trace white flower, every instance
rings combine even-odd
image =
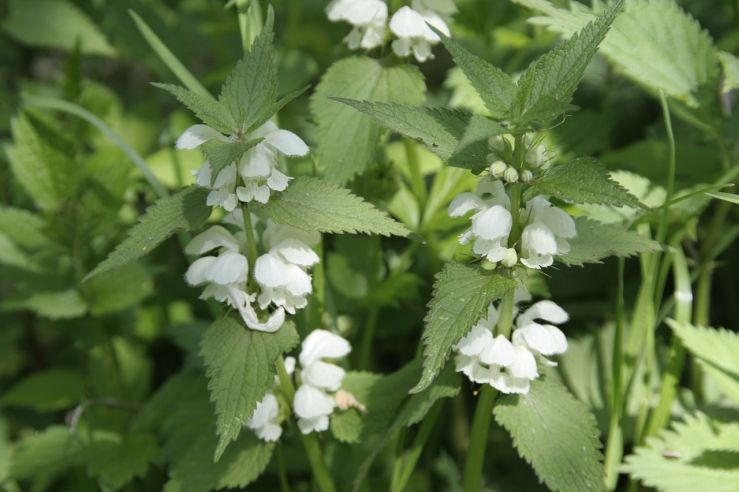
[[[472,227],[460,236],[460,243],[466,244],[473,240],[473,252],[486,258],[492,262],[503,261],[508,255],[508,238],[512,225],[512,217],[509,210],[510,200],[501,181],[481,181],[475,193],[463,193],[457,196],[451,203],[448,210],[450,216],[455,217],[462,216],[471,211],[478,211],[471,217]]]
[[[550,202],[541,196],[537,196],[527,203],[526,208],[527,224],[522,233],[521,242],[521,262],[530,268],[540,269],[551,265],[555,256],[567,253],[571,249],[567,240],[575,237],[576,233],[575,223],[571,216],[557,207],[552,206]]]
[[[416,1],[413,8],[406,6],[402,7],[395,12],[389,23],[390,29],[398,38],[391,45],[396,55],[403,57],[413,54],[419,62],[423,62],[432,57],[431,46],[439,42],[441,38],[428,26],[431,25],[444,34],[449,36],[450,32],[447,25],[440,15],[433,11],[425,8],[425,3]]]
[[[247,421],[246,426],[254,431],[259,438],[267,442],[274,442],[278,440],[282,433],[282,429],[279,418],[279,407],[277,399],[272,392],[268,392],[257,405],[250,419]]]
[[[322,359],[337,359],[345,356],[352,350],[349,342],[343,338],[326,330],[318,329],[310,333],[303,342],[299,359],[302,370],[300,374],[302,384],[297,390],[293,403],[293,407],[298,419],[298,425],[302,433],[319,432],[327,429],[329,424],[329,417],[338,404],[335,396],[331,394],[340,389],[345,373],[342,368]],[[346,398],[342,396],[342,403]]]
[[[541,324],[535,320],[541,320],[556,324],[561,324],[569,320],[567,312],[551,300],[543,300],[532,305],[517,317],[516,324],[516,329],[513,333],[512,338],[514,345],[525,346],[529,349],[544,356],[558,355],[566,352],[568,346],[566,337],[560,329],[550,324]]]
[[[334,0],[327,8],[327,14],[330,21],[346,21],[355,27],[344,39],[351,50],[361,48],[367,50],[382,45],[385,34],[388,12],[386,3],[381,0]]]
[[[320,241],[320,235],[315,232],[306,232],[290,226],[278,224],[269,221],[263,236],[263,240],[268,252],[256,259],[254,276],[261,288],[261,292],[258,298],[261,309],[265,308],[271,304],[283,308],[293,315],[295,310],[305,307],[307,303],[307,297],[312,291],[311,277],[305,270],[319,262],[319,256],[310,248]]]

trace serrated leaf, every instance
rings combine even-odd
[[[514,280],[495,273],[485,272],[478,268],[450,261],[436,277],[432,299],[429,303],[422,338],[424,346],[423,372],[418,383],[411,389],[411,393],[417,393],[428,387],[445,364],[453,347],[473,326],[480,318],[491,302],[502,297],[517,285]]]
[[[443,108],[430,108],[335,98],[336,100],[348,105],[366,114],[379,124],[387,128],[419,141],[443,160],[454,166],[470,169],[474,172],[479,172],[486,167],[485,158],[489,152],[486,140],[492,136],[506,133],[505,129],[496,123],[482,116],[473,115],[466,111]]]
[[[607,170],[593,158],[579,158],[552,167],[534,182],[531,193],[554,196],[567,202],[607,205],[615,207],[628,206],[634,208],[643,208],[641,202],[618,183],[611,178]]]
[[[153,462],[158,458],[160,451],[154,438],[150,435],[132,434],[123,437],[117,436],[113,439],[95,440],[85,447],[82,458],[85,462],[88,474],[97,478],[102,485],[109,490],[118,490],[135,478],[144,476],[148,470],[149,464]]]
[[[274,384],[275,365],[280,355],[290,350],[299,343],[299,337],[292,322],[287,322],[275,333],[266,333],[248,329],[242,323],[231,317],[224,317],[212,324],[204,334],[201,343],[201,354],[207,369],[206,373],[209,380],[208,387],[216,409],[218,442],[215,452],[215,460],[219,459],[229,443],[237,438],[245,421],[249,418],[257,403]]]
[[[0,234],[4,235],[14,243],[25,248],[41,249],[50,245],[50,241],[43,231],[45,224],[43,220],[37,215],[29,211],[23,209],[0,205]]]
[[[293,226],[302,229],[330,233],[359,233],[406,236],[409,232],[403,225],[393,220],[386,214],[346,189],[317,178],[299,177],[292,181],[279,198],[270,200],[265,207],[270,218],[276,222]]]
[[[462,70],[480,96],[491,115],[495,118],[504,118],[511,107],[516,93],[516,86],[510,76],[498,68],[470,52],[457,41],[446,36],[439,31],[435,30],[445,47],[449,51],[458,67]]]
[[[554,118],[568,109],[572,97],[590,61],[595,54],[600,43],[604,38],[621,5],[622,0],[617,0],[605,13],[556,48],[534,61],[521,76],[518,82],[518,88],[512,108],[513,117],[519,124],[544,123]]]
[[[673,320],[667,320],[668,324],[682,342],[684,346],[688,350],[704,364],[715,367],[726,373],[739,383],[739,345],[739,336],[734,332],[721,328],[698,327],[685,323],[679,323]]]
[[[425,88],[422,75],[416,67],[409,65],[388,65],[383,61],[361,56],[346,58],[334,64],[327,70],[311,98],[310,107],[318,125],[318,155],[321,163],[325,168],[325,176],[333,182],[343,184],[364,171],[376,158],[381,129],[367,117],[330,98],[337,97],[360,100],[397,103],[418,106],[423,105]]]
[[[727,52],[718,52],[718,58],[722,67],[724,78],[722,84],[722,92],[727,93],[735,89],[739,89],[739,58]]]
[[[5,265],[33,272],[38,272],[42,270],[41,266],[28,254],[11,241],[4,233],[0,233],[0,265]]]
[[[707,32],[673,0],[627,0],[623,11],[614,22],[611,30],[600,46],[600,51],[625,75],[652,90],[662,90],[668,95],[681,100],[692,106],[698,105],[694,93],[696,89],[713,78],[716,72],[716,51]],[[565,36],[570,36],[594,17],[594,11],[579,3],[571,3],[571,10],[561,9],[544,0],[513,0],[546,15],[531,20]]]
[[[114,56],[116,52],[93,22],[74,5],[65,0],[11,0],[9,4],[10,10],[10,15],[3,23],[4,30],[14,38],[24,44],[63,49],[71,52],[79,41],[81,53],[95,55]]]
[[[225,142],[217,140],[211,140],[204,143],[201,148],[211,167],[211,182],[214,183],[218,175],[225,167],[241,158],[243,154],[263,140],[262,138],[245,141],[235,142]]]
[[[154,292],[154,281],[151,269],[139,262],[134,262],[122,268],[118,268],[93,277],[85,283],[87,290],[87,297],[92,315],[99,316],[129,308],[137,304]]]
[[[4,406],[29,408],[42,412],[61,410],[77,405],[84,394],[84,377],[79,371],[61,368],[54,368],[34,373],[16,383],[3,393],[0,402]]]
[[[154,203],[130,230],[127,237],[109,254],[107,258],[85,277],[86,281],[95,276],[125,266],[147,254],[172,235],[178,230],[196,230],[202,227],[212,211],[205,203],[208,192],[206,188],[191,186],[169,197],[161,199]]]
[[[627,257],[642,253],[652,252],[660,249],[660,245],[655,241],[627,229],[626,225],[616,224],[606,224],[578,216],[575,220],[577,233],[576,237],[568,241],[570,245],[570,251],[563,255],[557,256],[558,260],[566,264],[581,266],[585,263],[598,263],[603,259],[610,256]]]
[[[647,445],[637,448],[634,454],[626,457],[622,470],[647,485],[661,491],[672,492],[693,492],[697,490],[716,492],[734,492],[739,481],[739,425],[735,422],[724,423],[710,419],[704,414],[698,412],[692,415],[686,415],[684,420],[673,424],[672,429],[662,431],[658,437],[647,438]]]
[[[170,93],[189,109],[205,124],[225,134],[232,134],[237,127],[237,123],[234,119],[229,110],[224,104],[209,95],[205,95],[171,84],[153,83],[153,85]]]
[[[538,477],[553,491],[570,492],[586,492],[605,491],[604,472],[601,460],[599,433],[596,421],[585,405],[574,398],[561,384],[550,376],[533,381],[529,393],[524,395],[502,395],[496,403],[493,411],[496,421],[510,433],[517,451],[534,469]]]
[[[43,473],[52,474],[82,463],[82,455],[84,447],[88,441],[81,433],[71,434],[69,428],[65,426],[49,426],[44,430],[25,437],[19,441],[14,450],[13,461],[10,467],[10,477],[17,479],[27,479]]]

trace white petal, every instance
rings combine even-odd
[[[187,283],[194,286],[207,282],[206,274],[211,268],[217,257],[207,256],[195,260],[189,267],[185,274],[185,278]]]
[[[502,181],[497,180],[493,181],[483,180],[479,182],[476,192],[488,205],[500,205],[507,208],[510,206],[510,199],[505,191],[505,187]]]
[[[387,18],[387,5],[382,0],[361,0],[359,1],[355,1],[349,9],[344,14],[343,19],[354,25],[365,25],[376,20],[380,20],[384,22]]]
[[[196,236],[189,242],[185,248],[185,253],[189,255],[201,255],[216,248],[224,247],[232,251],[238,251],[239,245],[236,239],[228,230],[221,226],[213,226],[202,233]]]
[[[308,434],[312,432],[321,432],[327,430],[329,426],[329,419],[327,415],[323,415],[309,419],[299,418],[298,421],[298,426],[302,434]]]
[[[289,274],[288,269],[289,265],[284,262],[275,254],[268,253],[261,256],[256,260],[254,268],[254,275],[258,283],[262,286],[273,288],[284,286],[287,283]]]
[[[541,221],[545,223],[550,230],[556,235],[565,238],[573,238],[576,234],[576,226],[573,218],[563,210],[557,207],[552,206],[544,210],[540,213]]]
[[[424,17],[418,12],[407,6],[403,6],[395,12],[390,21],[389,26],[391,31],[400,38],[409,38],[420,37],[424,35],[428,29],[425,23]]]
[[[279,424],[275,423],[268,423],[256,431],[256,435],[261,439],[267,442],[274,442],[278,441],[282,434],[282,428]]]
[[[211,187],[211,168],[210,164],[207,160],[201,166],[195,173],[196,179],[196,184],[199,186],[209,188]]]
[[[267,393],[258,403],[247,424],[250,429],[257,429],[266,425],[270,421],[276,419],[278,416],[278,403],[276,397],[271,393]]]
[[[486,203],[477,194],[466,192],[460,194],[452,200],[448,208],[448,214],[453,217],[457,217],[462,216],[472,210],[481,210],[487,207]]]
[[[497,373],[498,370],[485,367],[481,365],[477,357],[471,357],[460,354],[457,354],[455,361],[455,368],[457,372],[461,372],[467,376],[470,381],[480,384],[488,384]]]
[[[248,272],[248,263],[246,257],[238,253],[229,251],[220,254],[207,272],[205,277],[210,281],[222,285],[228,285],[238,282],[242,283],[246,281]]]
[[[517,378],[506,374],[502,373],[496,376],[490,384],[504,394],[527,394],[530,389],[530,380],[526,378]]]
[[[527,257],[521,257],[521,263],[530,268],[537,269],[550,266],[553,264],[553,255],[541,255],[531,254]]]
[[[302,384],[296,392],[293,403],[293,407],[296,414],[299,418],[309,419],[320,416],[327,416],[331,414],[335,406],[335,399],[320,390],[307,384]]]
[[[291,178],[276,169],[273,169],[267,181],[267,185],[273,190],[278,191],[284,191],[288,187],[289,181]]]
[[[236,165],[232,163],[228,165],[219,172],[213,184],[213,188],[227,188],[230,190],[232,190],[236,183]]]
[[[553,301],[549,300],[542,300],[532,305],[521,314],[519,316],[517,320],[519,326],[524,326],[535,320],[544,320],[551,323],[560,324],[568,321],[569,317],[567,312]]]
[[[508,236],[510,232],[512,224],[512,218],[511,214],[506,208],[496,205],[475,214],[472,218],[472,231],[475,236],[485,239],[492,240],[503,238]]]
[[[303,156],[309,153],[309,148],[302,139],[292,132],[280,129],[280,130],[275,131],[266,136],[264,142],[270,145],[283,154],[289,156]]]
[[[430,44],[426,41],[418,41],[414,43],[413,50],[414,56],[418,62],[422,63],[433,57]]]
[[[514,361],[515,353],[514,348],[510,341],[505,337],[501,335],[497,335],[481,354],[480,357],[481,362],[490,365],[496,365],[506,367],[510,366]]]
[[[268,147],[262,143],[260,143],[245,153],[241,159],[239,165],[239,172],[245,180],[253,178],[267,178],[272,172],[276,161],[276,157],[273,151]]]
[[[435,13],[430,11],[427,11],[422,13],[425,29],[421,37],[428,42],[433,43],[440,41],[439,37],[433,30],[429,28],[427,24],[431,25],[446,36],[450,36],[450,31],[446,23],[440,16]]]
[[[289,294],[300,297],[311,293],[312,289],[311,276],[299,267],[295,265],[288,265],[287,270],[286,268],[287,274],[285,288]]]
[[[513,345],[513,349],[514,355],[512,363],[507,368],[510,375],[516,378],[523,378],[534,379],[539,376],[534,356],[526,347]]]
[[[394,40],[391,44],[393,51],[397,56],[402,57],[408,57],[411,53],[411,42],[409,38],[401,38]]]
[[[303,382],[312,386],[334,392],[339,389],[345,375],[345,370],[334,364],[324,362],[320,360],[316,360],[302,370],[301,377]]]
[[[553,255],[557,253],[557,246],[556,239],[554,235],[547,226],[542,223],[536,222],[525,227],[522,236],[522,249],[526,252],[531,251],[538,255]]]
[[[289,357],[285,357],[284,362],[285,371],[286,371],[288,375],[292,375],[295,369],[296,363],[296,359],[291,356],[287,356]]]
[[[251,132],[246,136],[246,140],[248,140],[260,138],[264,138],[274,131],[278,130],[277,126],[272,120],[268,120],[255,130]]]
[[[296,239],[292,239],[288,238],[273,247],[272,250],[282,256],[287,261],[296,265],[307,267],[314,265],[319,262],[319,256],[312,249],[302,242]]]
[[[277,331],[284,324],[285,316],[285,312],[283,308],[279,308],[270,314],[266,322],[261,322],[258,317],[247,296],[241,296],[242,299],[237,306],[237,308],[248,328],[258,331],[272,333]],[[233,299],[238,292],[232,292],[231,296]]]
[[[301,366],[306,367],[316,360],[323,358],[335,359],[346,356],[352,349],[348,341],[340,336],[323,329],[316,329],[309,334],[303,342],[299,359]]]
[[[482,323],[478,323],[455,345],[455,349],[461,354],[468,356],[477,356],[483,352],[493,340],[492,332]]]
[[[519,329],[514,333],[516,338],[520,337],[530,349],[534,350],[545,356],[560,354],[566,352],[568,346],[566,337],[560,329],[552,325],[535,323],[531,323]]]
[[[176,142],[176,148],[181,149],[193,149],[198,147],[208,140],[215,139],[225,141],[229,141],[226,137],[214,129],[204,124],[196,124],[186,129]]]
[[[264,185],[256,187],[254,194],[254,199],[258,202],[264,204],[268,202],[270,194],[270,190],[268,186]]]

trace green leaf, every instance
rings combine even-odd
[[[454,262],[449,262],[436,277],[432,299],[428,305],[429,310],[425,320],[425,327],[422,337],[424,345],[423,371],[419,381],[410,392],[418,393],[428,387],[445,364],[453,347],[473,326],[480,318],[491,302],[502,297],[516,286],[516,281],[506,277]]]
[[[601,460],[599,432],[595,419],[586,406],[574,398],[561,384],[551,377],[533,380],[529,393],[524,395],[502,395],[494,406],[494,415],[497,422],[509,432],[518,452],[534,469],[538,477],[553,491],[576,492],[605,491],[604,472]]]
[[[277,67],[273,56],[271,18],[267,18],[265,27],[228,77],[222,88],[219,98],[220,104],[228,109],[237,128],[247,131],[261,125],[274,114],[273,104],[277,96]]]
[[[626,225],[616,224],[606,224],[578,216],[575,220],[577,233],[576,237],[568,241],[571,248],[568,253],[558,256],[558,260],[566,264],[581,266],[585,263],[599,263],[603,259],[609,256],[628,257],[638,254],[656,251],[660,249],[660,245],[655,241],[627,229]]]
[[[121,268],[117,268],[95,276],[86,282],[87,291],[91,315],[99,316],[129,308],[136,305],[154,292],[154,283],[151,269],[139,262],[134,262]]]
[[[446,36],[438,30],[434,29],[444,45],[452,56],[455,62],[464,73],[480,96],[493,118],[502,118],[506,117],[516,94],[516,86],[509,75],[481,58],[471,53],[458,42]]]
[[[74,370],[58,368],[36,372],[16,383],[3,394],[0,401],[5,406],[9,406],[30,408],[42,412],[54,411],[69,408],[79,403],[84,391],[84,378],[82,374]]]
[[[225,134],[233,134],[238,125],[228,108],[222,102],[218,101],[210,95],[206,95],[171,84],[153,83],[153,85],[170,93],[189,109],[205,124]]]
[[[360,100],[398,103],[419,106],[423,104],[425,88],[422,75],[416,67],[409,65],[388,66],[386,62],[366,57],[355,57],[345,58],[331,66],[324,75],[311,98],[310,107],[318,125],[317,134],[318,145],[317,152],[320,162],[324,166],[326,178],[341,185],[364,171],[376,158],[381,129],[366,116],[330,98],[337,97]]]
[[[54,474],[73,466],[79,466],[82,462],[82,455],[84,447],[87,443],[86,437],[79,433],[71,434],[69,428],[65,426],[50,426],[42,431],[30,435],[19,441],[15,448],[10,470],[10,477],[17,479],[29,479],[41,474]]]
[[[475,172],[481,172],[486,166],[485,158],[489,152],[486,140],[491,136],[506,133],[505,129],[493,121],[481,116],[473,115],[465,111],[442,108],[430,108],[335,98],[336,100],[348,105],[366,114],[379,124],[387,128],[419,141],[443,160],[454,166],[471,169]]]
[[[217,140],[211,140],[204,143],[201,148],[212,169],[211,176],[211,182],[214,183],[220,171],[230,164],[240,159],[244,153],[262,141],[262,138],[245,141],[233,142],[225,142]]]
[[[521,76],[518,82],[518,88],[512,108],[513,117],[520,124],[529,124],[533,122],[545,123],[567,110],[572,97],[590,61],[595,54],[600,43],[604,38],[621,5],[622,0],[618,0],[600,17],[575,34],[571,38],[541,57],[531,64]]]
[[[71,148],[57,130],[39,119],[26,114],[21,114],[11,121],[13,144],[8,150],[11,169],[15,177],[25,189],[30,197],[44,209],[55,210],[75,191],[75,179],[78,167],[74,161]]]
[[[634,208],[644,208],[638,199],[610,177],[608,171],[593,158],[579,158],[552,167],[536,180],[530,193],[537,194],[550,195],[569,202],[608,205],[616,207],[627,206]]]
[[[601,44],[600,51],[626,76],[654,91],[662,90],[668,95],[681,100],[692,106],[698,105],[694,92],[716,76],[716,52],[709,34],[673,0],[628,0],[623,11],[614,22],[612,29]],[[579,3],[571,3],[571,10],[561,9],[544,0],[513,0],[546,15],[530,19],[535,23],[568,37],[594,18],[594,11]]]
[[[266,333],[248,329],[242,323],[231,317],[224,317],[212,324],[204,334],[201,344],[201,353],[207,369],[211,399],[215,403],[217,418],[217,432],[219,439],[215,452],[215,460],[220,458],[229,442],[237,438],[245,421],[249,418],[257,403],[273,385],[276,372],[275,364],[280,356],[298,344],[299,338],[292,322],[287,322],[275,333]]]
[[[5,234],[0,232],[0,265],[5,265],[33,272],[38,272],[42,270],[41,266],[28,254],[11,241]]]
[[[707,195],[712,197],[718,199],[731,203],[735,204],[739,204],[739,195],[730,193],[722,192],[708,192]]]
[[[683,421],[674,423],[671,430],[663,430],[658,437],[647,438],[647,445],[636,449],[634,454],[626,457],[622,470],[650,487],[669,492],[693,492],[697,490],[716,492],[734,492],[739,481],[739,425],[735,422],[725,423],[710,419],[699,411],[692,415],[686,415]]]
[[[85,281],[96,275],[125,266],[147,254],[172,235],[178,230],[196,230],[202,227],[210,214],[211,209],[205,203],[208,189],[191,186],[169,197],[161,199],[154,203],[130,230],[127,237],[92,271],[85,277]]]
[[[344,232],[406,236],[409,232],[403,225],[395,221],[369,203],[345,189],[317,178],[299,177],[294,180],[282,194],[279,199],[270,200],[265,207],[270,218],[276,222],[303,229],[329,233],[340,233]]]
[[[81,52],[85,54],[110,56],[114,56],[116,52],[93,22],[74,5],[65,0],[11,0],[9,4],[10,10],[10,15],[3,23],[4,30],[14,38],[22,43],[33,46],[56,48],[71,51],[75,45],[79,40]]]
[[[42,218],[35,214],[23,209],[0,205],[0,233],[19,246],[26,248],[40,249],[51,246],[50,241],[43,231],[45,224]]]
[[[84,299],[78,290],[70,287],[69,289],[57,291],[39,292],[20,298],[12,298],[5,300],[0,303],[0,309],[5,310],[13,310],[26,309],[31,310],[40,316],[52,319],[57,319],[74,318],[84,315],[87,311],[87,306]]]
[[[84,450],[82,458],[86,464],[88,474],[98,479],[105,489],[112,490],[118,490],[135,478],[145,476],[150,463],[158,459],[160,451],[154,438],[149,435],[134,434],[121,437],[117,436],[112,439],[101,439],[92,441]]]
[[[722,92],[727,93],[735,89],[739,89],[739,58],[727,52],[719,52],[718,56],[723,72],[724,78],[722,84]]]

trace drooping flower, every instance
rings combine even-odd
[[[338,405],[335,393],[339,390],[345,375],[344,369],[323,359],[337,359],[345,356],[352,350],[348,341],[340,336],[323,329],[318,329],[310,333],[303,342],[299,357],[301,385],[296,392],[293,404],[294,411],[298,418],[298,426],[303,434],[328,430],[330,416]],[[346,401],[347,397],[342,392],[340,400],[343,405]]]
[[[473,241],[473,252],[493,262],[503,261],[509,255],[508,240],[512,225],[512,216],[509,210],[510,200],[501,181],[480,181],[476,193],[465,192],[459,195],[451,202],[448,211],[450,216],[455,217],[463,216],[472,210],[477,212],[471,217],[472,227],[460,236],[460,244],[466,244]]]
[[[302,309],[307,303],[307,297],[312,291],[311,277],[306,270],[318,262],[320,257],[311,249],[320,241],[320,236],[317,232],[305,231],[290,226],[274,223],[269,220],[262,238],[267,252],[257,259],[255,265],[255,278],[262,289],[258,299],[261,308],[264,309],[271,304],[284,309],[293,315],[296,309]]]
[[[393,15],[389,23],[390,29],[398,38],[392,42],[392,48],[396,55],[403,57],[414,55],[417,61],[423,62],[432,57],[431,46],[439,42],[440,38],[429,26],[429,24],[445,35],[450,36],[449,28],[443,18],[436,12],[428,8],[428,2],[414,0],[413,8],[406,6],[400,8]]]
[[[350,49],[356,49],[361,48],[367,50],[382,45],[385,35],[388,12],[386,3],[381,0],[335,0],[327,6],[327,14],[330,21],[346,21],[355,27],[344,39]]]
[[[276,397],[272,392],[268,392],[257,405],[250,419],[247,421],[246,426],[254,431],[259,438],[267,442],[275,442],[282,436],[282,429],[279,418],[279,405]]]
[[[530,268],[540,269],[551,265],[555,256],[570,252],[570,246],[567,240],[576,236],[576,227],[573,218],[560,208],[553,206],[545,197],[538,196],[527,202],[526,209],[527,224],[523,230],[521,238],[521,262]]]
[[[567,312],[551,300],[542,300],[532,305],[518,316],[516,320],[516,328],[513,333],[512,338],[514,345],[524,346],[533,351],[545,357],[565,353],[568,347],[566,336],[559,328],[551,324],[536,322],[540,320],[556,324],[565,323],[569,318]]]

